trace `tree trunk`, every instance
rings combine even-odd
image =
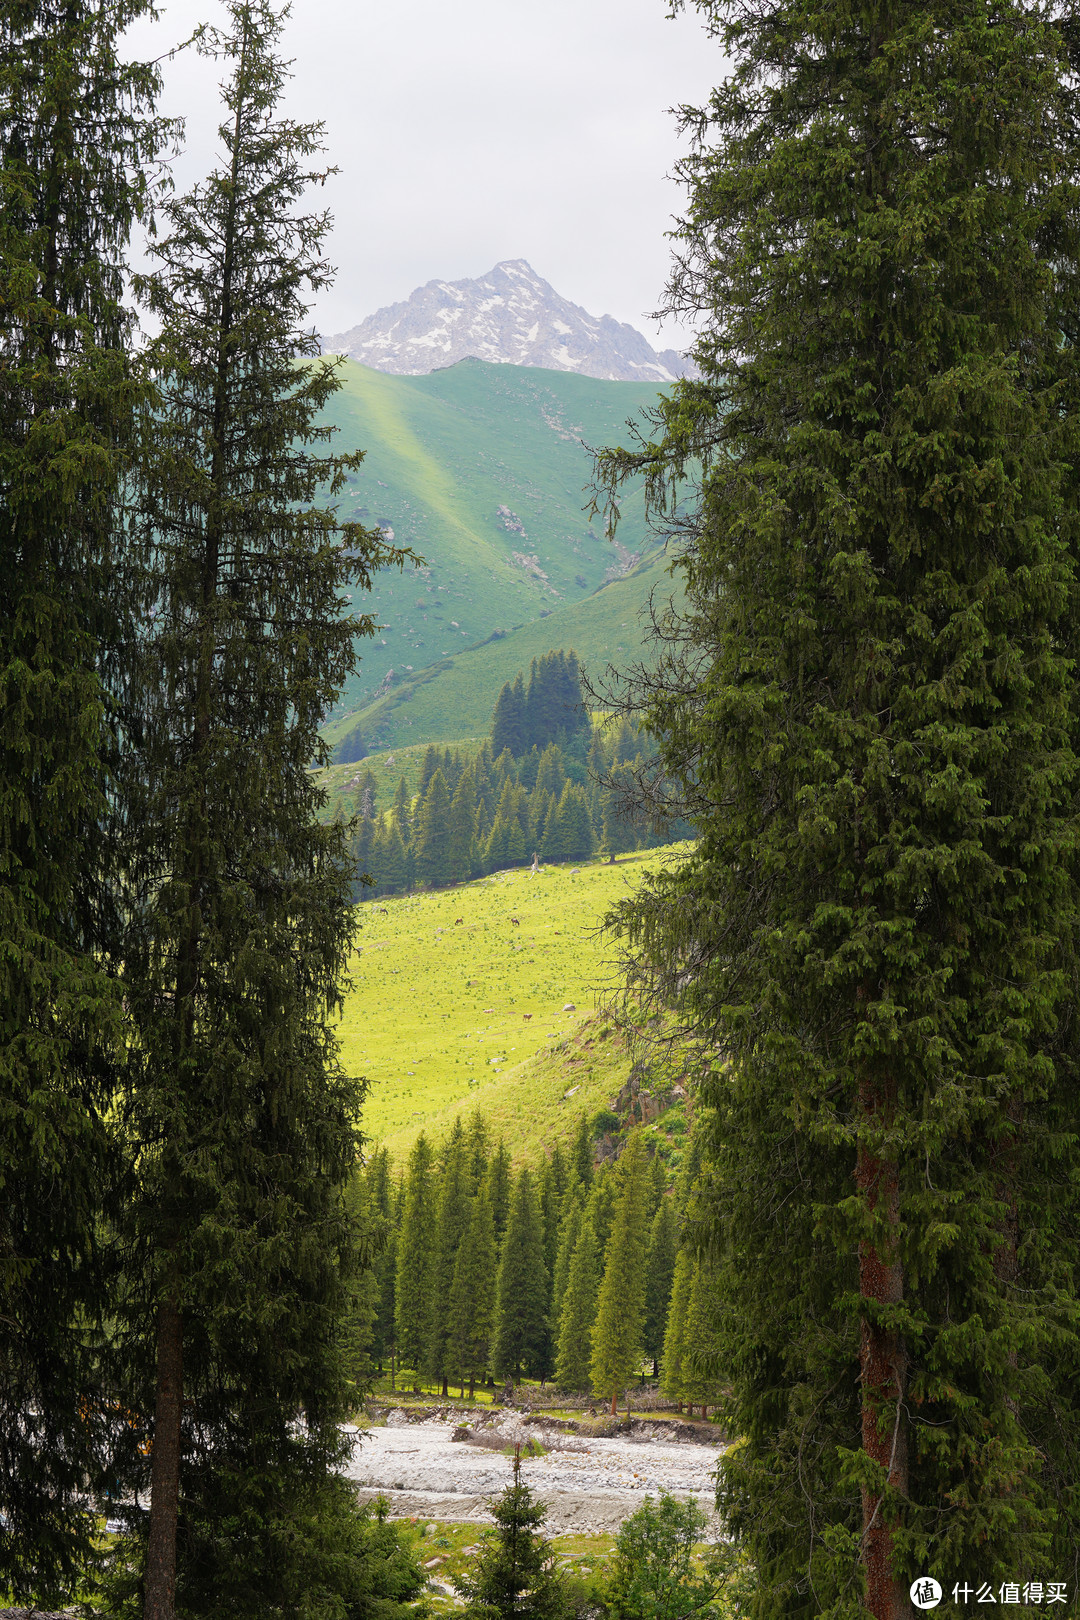
[[[617,1391],[612,1394],[611,1401],[610,1412],[612,1416],[617,1416]]]
[[[897,1330],[879,1323],[876,1311],[862,1316],[860,1354],[863,1449],[885,1472],[889,1487],[906,1495],[908,1483],[907,1438],[902,1405],[906,1388],[907,1362],[905,1346]],[[889,1230],[888,1250],[880,1254],[875,1246],[865,1241],[858,1252],[860,1297],[876,1306],[897,1305],[903,1300],[903,1270],[895,1247],[899,1224],[899,1170],[895,1162],[879,1157],[860,1142],[857,1154],[856,1185],[870,1211],[883,1214]],[[889,1567],[893,1544],[893,1525],[883,1512],[881,1495],[864,1487],[862,1556],[867,1575],[867,1608],[876,1620],[910,1620],[911,1606],[906,1586],[892,1575]],[[891,1117],[895,1104],[894,1085],[864,1081],[859,1090],[862,1119],[877,1124]]]
[[[157,1380],[151,1468],[151,1497],[143,1620],[174,1620],[176,1551],[183,1388],[182,1375],[182,1320],[175,1296],[170,1296],[159,1305],[157,1328]]]

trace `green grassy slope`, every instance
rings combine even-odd
[[[387,628],[362,648],[362,665],[335,710],[335,719],[369,701],[389,670],[420,669],[486,640],[494,632],[532,623],[545,613],[588,598],[606,579],[625,570],[632,556],[656,545],[645,525],[641,493],[627,492],[615,547],[583,513],[592,460],[585,446],[626,442],[626,421],[657,399],[655,385],[601,381],[572,374],[470,361],[422,377],[399,377],[345,362],[342,387],[328,411],[340,431],[334,447],[365,450],[366,460],[341,501],[342,514],[391,529],[396,542],[410,546],[426,558],[426,571],[384,572],[357,606],[374,606]]]
[[[420,745],[460,737],[481,737],[489,732],[494,704],[502,684],[523,669],[527,681],[530,661],[552,649],[575,649],[587,670],[598,676],[610,661],[623,668],[640,656],[646,626],[643,609],[653,588],[661,599],[678,593],[662,555],[644,561],[629,575],[608,584],[582,602],[567,605],[534,622],[422,671],[395,673],[386,691],[372,701],[331,722],[325,729],[328,739],[335,744],[358,728],[369,750]]]
[[[589,1114],[608,1104],[626,1079],[631,1061],[624,1044],[597,1014],[597,989],[612,978],[596,930],[605,911],[647,867],[673,854],[668,849],[623,857],[614,866],[596,863],[543,869],[537,877],[522,869],[441,891],[395,898],[361,907],[363,930],[339,1031],[343,1060],[351,1072],[367,1075],[370,1087],[363,1118],[364,1132],[402,1158],[421,1128],[441,1137],[456,1112],[482,1106],[517,1156],[528,1156],[572,1134],[583,1107]]]

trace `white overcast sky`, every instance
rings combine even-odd
[[[295,0],[283,47],[294,72],[283,110],[291,117],[325,122],[328,159],[342,171],[321,193],[335,214],[330,254],[339,271],[333,289],[320,295],[312,316],[320,332],[337,333],[429,280],[478,276],[502,259],[524,258],[564,296],[595,314],[609,313],[638,327],[657,345],[683,347],[688,335],[670,322],[661,329],[648,319],[661,300],[672,251],[665,235],[680,207],[681,190],[668,178],[681,149],[671,106],[702,101],[723,75],[723,56],[693,11],[669,21],[664,0],[388,0]],[[187,118],[186,151],[176,170],[177,186],[188,186],[217,156],[219,66],[189,52],[166,64],[162,111]],[[131,30],[131,55],[159,56],[202,20],[223,22],[220,0],[164,0],[158,22]]]

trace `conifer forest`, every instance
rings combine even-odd
[[[686,367],[605,446],[549,411],[544,429],[586,455],[582,529],[618,561],[582,602],[536,609],[525,655],[504,629],[409,672],[392,724],[467,689],[480,736],[449,708],[411,764],[376,746],[393,669],[361,712],[344,703],[403,578],[426,577],[409,648],[439,600],[423,540],[354,505],[366,447],[351,441],[342,355],[324,353],[311,310],[328,288],[333,131],[288,115],[287,7],[274,0],[223,0],[189,38],[132,60],[128,31],[161,22],[150,0],[0,0],[0,1620],[432,1620],[908,1620],[921,1608],[1080,1613],[1080,647],[1080,18],[1061,0],[694,0],[658,9],[695,18],[717,74],[701,106],[679,101],[680,193],[664,312],[695,333]],[[380,1143],[365,1113],[382,1084],[344,1062],[391,982],[381,951],[395,907],[412,918],[417,951],[452,959],[464,1032],[451,1109],[433,1126],[407,1040],[451,1014],[414,987],[395,1054],[398,1136]],[[596,962],[586,1008],[544,982],[542,1014],[505,994],[496,1035],[464,952],[519,973],[525,929],[505,899],[560,869],[542,928]],[[180,51],[211,64],[219,91],[216,157],[183,186],[184,122],[163,112],[165,65]],[[522,494],[456,541],[525,590],[559,596],[527,538]],[[570,630],[632,612],[645,641],[603,669]],[[599,923],[570,886],[586,864],[611,883]],[[621,542],[636,500],[652,537],[644,561]],[[496,390],[503,360],[466,359],[470,390]],[[423,907],[452,892],[453,957]],[[501,1049],[508,1018],[537,1034],[527,1062]],[[438,435],[403,456],[438,486]],[[378,395],[378,372],[354,367],[348,386]],[[440,422],[468,407],[447,388]]]

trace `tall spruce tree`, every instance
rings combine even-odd
[[[133,222],[148,214],[148,175],[163,134],[152,113],[158,78],[154,68],[125,60],[121,35],[151,7],[143,0],[121,0],[107,7],[81,0],[30,0],[0,12],[0,890],[0,1571],[4,1590],[17,1596],[71,1596],[94,1531],[84,1498],[111,1465],[94,1331],[108,1310],[98,1239],[117,1167],[109,1123],[125,1037],[118,984],[117,889],[124,862],[116,842],[123,811],[111,778],[131,673],[126,532],[117,515],[120,485],[131,452],[137,388],[125,355],[130,323],[122,303],[126,248]]]
[[[654,1361],[654,1377],[663,1351],[664,1336],[673,1283],[678,1244],[678,1229],[673,1196],[662,1196],[650,1227],[646,1261],[645,1313],[643,1332],[643,1345],[645,1352]]]
[[[648,724],[701,834],[696,852],[621,909],[639,991],[653,990],[731,1062],[710,1080],[704,1229],[721,1255],[728,1422],[746,1441],[723,1465],[722,1500],[734,1533],[759,1564],[759,1614],[907,1615],[909,1581],[977,1567],[983,1581],[1047,1578],[1080,1540],[1079,1506],[1060,1460],[1077,1441],[1076,1182],[1065,1170],[1067,1120],[1076,1118],[1076,1069],[1064,1028],[1075,953],[1074,459],[1077,131],[1068,27],[1043,7],[964,0],[943,6],[701,0],[698,9],[731,55],[731,74],[697,115],[672,305],[701,315],[700,382],[681,384],[641,450],[608,456],[603,476],[641,473],[660,504],[691,461],[705,466],[701,503],[684,525],[687,614],[667,623],[664,678],[641,698]]]
[[[553,1270],[551,1315],[553,1324],[557,1325],[560,1320],[562,1305],[568,1282],[571,1263],[580,1233],[582,1222],[582,1204],[578,1189],[570,1188],[565,1202],[563,1217],[559,1227],[557,1254]]]
[[[451,1294],[457,1260],[469,1226],[471,1169],[465,1133],[459,1115],[455,1120],[443,1153],[436,1217],[433,1263],[426,1301],[427,1319],[423,1360],[425,1373],[441,1382],[443,1395],[447,1395],[447,1378],[455,1363],[451,1349]]]
[[[500,1138],[496,1144],[487,1173],[489,1181],[493,1217],[497,1242],[501,1243],[508,1221],[511,1198],[511,1159],[504,1140]]]
[[[380,1223],[380,1241],[374,1266],[376,1293],[371,1332],[371,1354],[381,1374],[385,1362],[393,1357],[395,1346],[394,1309],[400,1188],[392,1181],[388,1149],[382,1148],[375,1152],[369,1163],[365,1177],[367,1206],[372,1217]]]
[[[544,1254],[543,1224],[532,1171],[523,1167],[515,1184],[505,1233],[502,1242],[498,1276],[496,1326],[491,1359],[496,1376],[508,1377],[519,1383],[523,1373],[543,1377],[549,1369],[550,1331],[547,1313],[550,1289]]]
[[[694,1258],[689,1249],[684,1247],[677,1254],[665,1328],[661,1364],[661,1389],[668,1398],[674,1400],[679,1410],[685,1397],[684,1364],[687,1353],[687,1322],[691,1301],[695,1271]]]
[[[154,390],[137,477],[139,539],[148,560],[139,729],[133,754],[128,856],[132,895],[124,974],[135,1034],[127,1124],[140,1149],[132,1208],[136,1294],[148,1313],[136,1323],[135,1353],[153,1366],[150,1502],[145,1553],[145,1620],[172,1620],[177,1578],[188,1613],[207,1612],[229,1590],[234,1614],[261,1612],[274,1593],[275,1543],[301,1498],[308,1503],[342,1450],[338,1424],[349,1403],[338,1329],[354,1247],[341,1191],[354,1163],[359,1086],[340,1070],[332,1025],[353,933],[344,829],[319,823],[323,794],[309,768],[329,757],[317,730],[356,660],[355,636],[372,632],[372,619],[341,614],[343,589],[394,558],[377,535],[338,522],[334,509],[313,504],[320,485],[334,493],[358,458],[315,453],[332,431],[319,418],[339,382],[305,325],[306,297],[330,276],[321,252],[327,215],[302,211],[322,128],[277,118],[286,69],[275,53],[281,17],[265,0],[232,0],[227,31],[206,31],[200,48],[227,63],[222,169],[163,209],[168,227],[136,289],[161,329],[145,354]],[[221,1538],[221,1516],[244,1518],[246,1538]],[[302,1537],[293,1548],[298,1569],[306,1556]]]
[[[433,1169],[433,1153],[425,1135],[421,1132],[411,1152],[402,1198],[395,1295],[395,1323],[399,1360],[414,1370],[421,1368],[427,1337],[429,1301],[435,1262],[437,1191]]]
[[[596,1305],[600,1279],[600,1263],[594,1227],[587,1213],[579,1220],[578,1233],[570,1261],[559,1313],[555,1377],[559,1388],[566,1391],[587,1391],[590,1386],[591,1334],[596,1314]]]
[[[468,1225],[455,1257],[448,1309],[448,1365],[460,1381],[463,1395],[466,1379],[472,1399],[476,1379],[483,1376],[488,1368],[495,1317],[497,1269],[497,1254],[493,1219],[488,1185],[484,1181],[470,1203]]]
[[[645,1311],[645,1247],[647,1236],[646,1212],[648,1195],[647,1164],[642,1138],[636,1134],[631,1137],[619,1163],[621,1183],[604,1260],[604,1269],[591,1336],[592,1353],[590,1367],[591,1384],[599,1394],[610,1397],[612,1414],[616,1411],[618,1396],[640,1369]]]
[[[449,874],[449,857],[451,800],[441,768],[436,767],[419,808],[414,842],[415,874],[417,881],[432,886],[446,882]]]
[[[520,757],[528,748],[526,728],[526,698],[520,671],[514,683],[505,683],[498,696],[493,715],[491,746],[492,755],[497,759],[505,749],[515,758]]]

